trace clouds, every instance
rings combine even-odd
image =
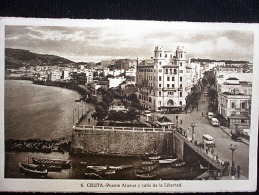
[[[221,59],[244,60],[252,61],[253,57],[253,33],[249,31],[217,30],[207,30],[177,29],[170,26],[167,28],[162,28],[150,25],[149,26],[129,25],[126,23],[119,26],[91,27],[61,27],[55,26],[51,27],[43,26],[6,26],[5,37],[5,47],[25,49],[38,53],[47,54],[59,55],[75,61],[93,61],[97,62],[102,60],[124,58],[132,58],[143,57],[150,58],[153,54],[155,45],[163,45],[166,50],[174,51],[179,44],[185,46],[188,57],[200,58]]]

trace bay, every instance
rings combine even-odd
[[[73,111],[76,119],[78,114],[77,109],[82,107],[82,103],[74,101],[80,98],[80,95],[75,91],[63,88],[39,85],[34,84],[30,81],[18,80],[6,80],[5,83],[4,117],[5,135],[5,139],[33,139],[37,138],[44,139],[57,139],[63,137],[72,136],[73,116]],[[84,105],[84,110],[88,109],[86,105]],[[81,116],[82,110],[83,109],[79,109],[80,113]]]

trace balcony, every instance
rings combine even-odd
[[[176,92],[176,88],[172,87],[165,87],[161,89],[164,91],[172,91]]]

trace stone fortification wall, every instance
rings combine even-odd
[[[97,130],[78,130],[74,129],[72,138],[71,147],[71,153],[99,154],[105,155],[128,156],[141,156],[155,154],[173,155],[173,150],[172,146],[173,142],[173,132],[157,132],[135,131],[119,131]]]

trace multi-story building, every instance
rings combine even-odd
[[[48,76],[48,80],[53,81],[60,80],[62,75],[62,72],[58,71],[52,71]]]
[[[177,47],[176,52],[167,51],[161,46],[156,46],[154,52],[154,57],[149,60],[138,61],[137,67],[136,84],[138,90],[137,93],[138,98],[142,106],[148,109],[155,110],[166,110],[170,112],[180,111],[185,107],[186,103],[185,98],[191,90],[191,86],[193,85],[194,81],[192,75],[193,70],[191,66],[187,62],[184,47]]]
[[[235,77],[230,77],[226,79],[224,83],[220,84],[218,87],[218,112],[227,120],[229,128],[234,128],[236,124],[237,126],[238,124],[240,130],[242,128],[244,129],[249,128],[250,124],[251,110],[251,104],[252,86],[252,82],[246,81],[240,81]]]

